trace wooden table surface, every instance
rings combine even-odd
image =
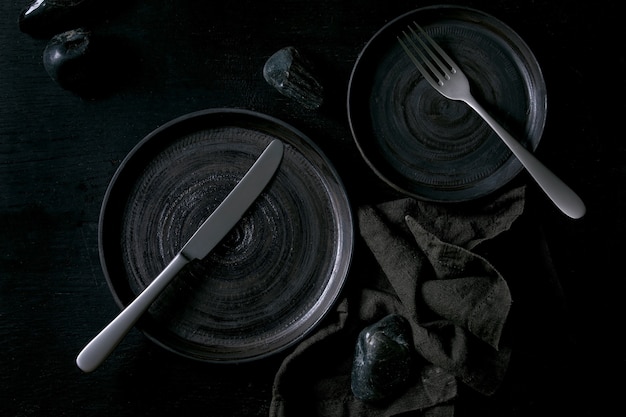
[[[114,11],[92,25],[93,32],[114,40],[127,75],[102,96],[87,99],[63,89],[48,76],[42,65],[42,52],[48,41],[20,32],[16,20],[25,2],[9,0],[0,5],[0,416],[142,416],[168,415],[267,416],[273,379],[284,354],[251,364],[218,366],[183,359],[155,345],[134,329],[98,371],[85,375],[73,364],[78,351],[119,311],[107,287],[99,261],[97,234],[100,207],[107,185],[122,159],[145,135],[170,120],[192,111],[220,107],[251,109],[276,117],[302,130],[317,143],[337,167],[353,204],[376,203],[397,196],[377,179],[362,160],[351,136],[344,103],[348,79],[356,58],[370,37],[393,17],[434,2],[371,0],[234,0],[227,2],[164,0],[111,2]],[[623,131],[626,55],[623,45],[623,19],[616,0],[595,2],[485,0],[457,2],[492,14],[516,30],[532,49],[542,67],[548,90],[548,119],[537,155],[580,194],[589,208],[583,220],[568,220],[544,199],[535,198],[536,221],[544,230],[567,303],[570,340],[564,342],[564,357],[573,358],[566,372],[537,375],[543,386],[577,386],[567,399],[579,415],[593,415],[624,391],[623,322],[623,269],[626,192],[626,144]],[[278,93],[262,79],[263,64],[273,52],[290,44],[305,50],[332,76],[332,91],[325,111],[310,111]],[[565,397],[533,392],[533,380],[517,385],[529,388],[500,395],[496,415],[534,415],[560,406]],[[457,415],[476,415],[468,403]],[[518,179],[536,189],[525,172]],[[510,247],[523,258],[525,247]],[[489,400],[485,400],[483,414],[489,416]]]

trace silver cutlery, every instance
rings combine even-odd
[[[448,55],[417,23],[413,22],[413,26],[409,25],[398,39],[402,47],[416,67],[433,88],[448,99],[463,101],[473,109],[493,130],[503,141],[526,169],[545,193],[562,212],[574,219],[580,218],[585,214],[586,210],[584,203],[575,192],[554,174],[502,127],[480,104],[472,95],[467,77]]]
[[[267,147],[244,176],[210,216],[203,223],[178,253],[165,268],[119,315],[85,346],[76,359],[77,367],[86,372],[90,372],[96,369],[109,355],[181,269],[193,259],[203,259],[217,245],[238,222],[244,214],[261,193],[273,177],[282,159],[284,146],[280,140],[273,140]]]

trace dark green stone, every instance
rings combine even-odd
[[[324,100],[324,89],[316,74],[310,61],[305,57],[295,48],[290,46],[281,49],[272,55],[266,62],[263,69],[263,73],[265,80],[282,94],[296,101],[306,108],[313,110],[320,108]]]
[[[389,315],[378,322],[362,330],[357,341],[351,377],[351,387],[354,395],[361,400],[375,402],[388,400],[398,395],[405,388],[411,379],[414,366],[414,352],[408,322],[400,315]]]

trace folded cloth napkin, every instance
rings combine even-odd
[[[364,241],[374,257],[373,265],[360,265],[358,281],[352,275],[344,298],[322,327],[286,357],[275,377],[270,417],[307,416],[392,416],[412,411],[413,415],[435,417],[453,416],[454,411],[453,400],[457,394],[457,380],[486,395],[494,393],[502,381],[509,362],[511,349],[503,339],[503,331],[511,304],[511,296],[506,281],[491,263],[475,251],[483,242],[490,241],[509,229],[524,210],[525,188],[521,187],[504,193],[494,200],[464,207],[422,202],[410,198],[359,208],[359,228]],[[354,398],[350,388],[351,366],[358,332],[365,326],[390,314],[400,314],[409,321],[416,351],[424,360],[415,370],[416,376],[403,393],[385,403],[367,403]]]

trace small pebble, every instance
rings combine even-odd
[[[92,40],[91,33],[83,29],[76,29],[59,34],[53,37],[46,46],[43,53],[43,61],[44,67],[51,78],[64,88],[71,90],[75,90],[83,88],[89,83],[94,59],[91,42]]]
[[[320,108],[324,100],[324,89],[318,78],[314,73],[313,67],[310,61],[303,56],[295,47],[290,46],[279,50],[272,55],[266,62],[263,69],[263,74],[266,81],[284,95],[296,101],[306,108],[313,110]]]
[[[71,26],[78,24],[90,5],[95,0],[31,0],[22,10],[19,16],[18,22],[20,30],[25,33],[38,37],[48,37],[71,28]]]
[[[391,399],[405,389],[412,378],[414,365],[414,352],[408,322],[400,315],[389,315],[373,325],[367,327],[359,334],[354,357],[351,378],[351,385],[352,391],[356,398],[370,402],[379,402]]]
[[[108,95],[132,82],[138,70],[137,58],[132,49],[123,39],[117,39],[110,37],[95,36],[92,32],[84,29],[74,29],[54,36],[45,47],[43,54],[43,65],[50,77],[62,87],[82,97],[91,99]]]

